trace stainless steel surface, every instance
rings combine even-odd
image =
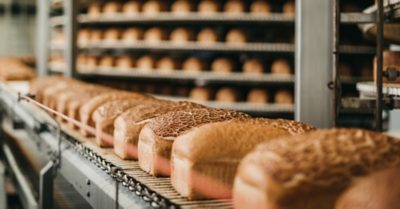
[[[300,121],[315,125],[317,127],[333,127],[333,116],[332,112],[333,106],[333,92],[328,88],[328,84],[332,81],[332,64],[333,16],[333,1],[309,0],[296,1],[296,51],[295,68],[296,82],[295,93],[296,99],[295,118]]]
[[[49,41],[50,37],[48,28],[49,16],[49,1],[45,0],[38,0],[36,1],[37,9],[37,32],[36,30],[37,35],[36,37],[37,41],[36,54],[36,59],[38,75],[40,77],[47,75],[47,66],[49,45]]]
[[[50,209],[54,208],[53,194],[54,180],[55,168],[55,164],[51,161],[50,161],[41,169],[40,173],[39,188],[39,201],[40,209]]]
[[[2,145],[3,152],[7,161],[8,165],[11,169],[12,173],[15,178],[16,187],[20,196],[20,199],[24,208],[27,209],[35,209],[39,208],[35,198],[34,198],[33,194],[32,189],[29,184],[29,182],[23,174],[19,167],[15,158],[10,148],[5,144]]]
[[[65,19],[66,23],[64,28],[65,40],[65,48],[64,55],[66,63],[66,70],[64,71],[64,75],[68,77],[73,77],[75,76],[76,68],[77,46],[77,34],[78,26],[77,19],[76,19],[79,9],[79,0],[67,0],[69,1],[64,1]]]
[[[361,24],[370,23],[374,23],[376,18],[374,13],[369,14],[365,13],[341,13],[340,17],[341,21],[340,22],[344,24]]]
[[[333,20],[334,20],[333,26],[334,26],[333,30],[334,34],[333,39],[333,56],[332,54],[333,62],[333,75],[332,73],[333,81],[333,85],[334,97],[333,101],[334,105],[333,111],[334,117],[334,125],[337,126],[339,118],[340,110],[341,91],[342,90],[341,81],[340,75],[338,70],[339,62],[339,55],[340,33],[340,29],[341,21],[343,16],[340,12],[340,0],[335,0],[334,3],[333,16],[334,16]]]

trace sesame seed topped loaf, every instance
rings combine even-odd
[[[195,109],[200,108],[206,108],[199,104],[188,102],[171,102],[167,103],[163,102],[165,103],[161,103],[150,105],[139,105],[126,111],[117,118],[114,123],[114,151],[117,155],[123,159],[138,159],[137,152],[129,151],[132,149],[137,149],[137,145],[140,131],[147,122],[153,118],[172,111],[187,110]]]
[[[241,163],[235,180],[234,193],[234,202],[235,208],[251,208],[257,206],[257,208],[291,208],[296,209],[305,208],[309,209],[360,208],[382,208],[386,209],[393,208],[394,204],[389,207],[383,206],[390,202],[394,203],[393,193],[397,194],[396,201],[400,195],[400,185],[395,186],[393,182],[385,185],[387,181],[384,177],[393,176],[393,172],[400,176],[400,141],[380,133],[357,129],[332,129],[328,130],[320,130],[308,133],[295,137],[284,137],[278,140],[259,145],[254,151],[247,155]],[[376,207],[370,206],[381,202],[384,204]],[[347,197],[355,194],[358,199]],[[381,194],[376,193],[380,190],[387,190]]]
[[[170,155],[173,143],[175,138],[183,134],[191,129],[204,124],[221,121],[229,120],[237,118],[242,118],[249,117],[248,115],[240,112],[217,109],[206,109],[196,109],[184,111],[169,112],[150,121],[143,127],[140,133],[138,146],[139,166],[145,171],[157,176],[170,176],[170,171],[169,166],[166,166],[162,159],[170,159]]]
[[[102,137],[102,132],[112,136],[114,129],[114,122],[117,117],[127,110],[141,104],[149,105],[149,106],[155,103],[164,102],[168,102],[170,101],[159,100],[151,98],[141,97],[133,98],[118,100],[111,101],[99,106],[92,114],[92,120],[94,121],[96,130],[96,142],[99,146],[104,147],[113,147],[113,141],[107,140]]]
[[[102,94],[94,97],[90,99],[81,106],[79,110],[79,119],[83,125],[94,127],[95,125],[94,121],[92,119],[92,115],[95,110],[102,105],[111,101],[117,100],[128,99],[136,99],[141,100],[146,99],[150,99],[151,97],[149,96],[137,93],[128,92],[122,91],[111,91],[108,93]],[[84,136],[89,136],[90,134],[83,128],[82,127],[81,132]]]
[[[305,124],[293,121],[278,119],[247,118],[206,124],[193,129],[175,139],[172,152],[171,161],[171,180],[174,187],[181,195],[192,199],[215,198],[231,198],[231,190],[238,165],[243,157],[255,147],[262,142],[274,140],[280,137],[290,135],[297,135],[313,129],[312,127]],[[204,191],[204,184],[213,189],[212,191]]]

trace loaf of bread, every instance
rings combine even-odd
[[[274,61],[271,66],[271,73],[273,74],[288,75],[292,74],[292,69],[288,61],[284,59],[278,59]]]
[[[233,186],[234,179],[238,165],[243,157],[259,144],[267,141],[271,141],[283,136],[292,135],[297,135],[314,129],[307,125],[293,121],[268,119],[248,119],[239,119],[228,121],[206,124],[195,128],[176,138],[173,147],[171,158],[171,181],[174,188],[183,196],[191,200],[196,199],[210,198],[227,199],[232,197],[231,190]],[[248,207],[251,208],[261,208],[259,207]]]
[[[200,14],[208,15],[210,14],[214,14],[220,11],[220,6],[218,2],[213,0],[201,0],[198,5],[198,7],[197,9]]]
[[[139,28],[134,27],[130,27],[130,28],[124,30],[122,34],[122,39],[123,41],[133,43],[131,42],[136,42],[142,39],[143,37],[143,31]]]
[[[160,0],[147,0],[143,5],[142,9],[142,13],[146,15],[154,16],[160,13],[161,12],[165,11],[166,7],[165,2]]]
[[[113,147],[113,142],[109,139],[103,137],[103,133],[107,134],[112,136],[114,131],[114,120],[120,115],[127,110],[141,104],[152,105],[152,102],[156,101],[155,99],[143,97],[133,98],[110,101],[101,105],[93,112],[92,119],[94,121],[96,130],[96,143],[101,147]]]
[[[263,89],[256,88],[249,91],[247,98],[247,102],[253,104],[267,104],[269,99],[269,92],[264,89]]]
[[[185,15],[189,14],[192,10],[192,6],[190,1],[186,0],[176,0],[171,6],[171,11],[173,14],[180,15]]]
[[[211,65],[211,71],[215,73],[229,73],[233,71],[234,71],[234,64],[232,60],[228,58],[224,58],[222,57],[214,60]]]
[[[136,15],[140,13],[141,5],[140,1],[138,0],[130,0],[126,2],[125,2],[123,6],[122,7],[122,12],[126,15]]]
[[[106,56],[102,56],[99,61],[99,67],[102,68],[110,68],[115,66],[115,57],[108,55],[104,55]]]
[[[245,6],[243,1],[241,0],[229,0],[225,3],[224,7],[224,11],[225,13],[234,15],[241,14],[245,11]]]
[[[78,69],[86,69],[88,55],[84,54],[80,54],[77,56],[77,60],[76,62]],[[63,62],[65,65],[65,61],[63,58]]]
[[[135,65],[135,59],[132,57],[128,55],[121,55],[123,56],[116,57],[115,62],[115,66],[118,70],[125,71],[131,70]]]
[[[182,45],[183,45],[193,40],[194,36],[194,32],[186,28],[178,28],[174,30],[173,30],[170,35],[170,41],[175,44]]]
[[[252,59],[246,59],[246,60],[243,65],[243,73],[247,74],[251,74],[256,75],[263,74],[264,70],[264,66],[262,61],[258,59],[254,58],[250,58]]]
[[[60,45],[65,43],[65,36],[64,32],[56,31],[57,32],[53,32],[52,35],[52,44]]]
[[[290,91],[285,89],[281,89],[281,90],[276,91],[274,97],[274,103],[277,104],[293,104],[294,102],[293,93]]]
[[[92,29],[90,33],[90,35],[89,42],[92,43],[98,43],[103,40],[104,34],[103,30],[99,29]]]
[[[190,92],[189,97],[194,100],[201,101],[207,101],[211,100],[211,96],[212,97],[210,89],[209,89],[202,87],[195,87],[197,88],[193,88]]]
[[[97,69],[97,68],[99,64],[99,58],[95,56],[88,56],[86,62],[86,70],[88,71],[92,71],[96,69]]]
[[[253,1],[253,2],[250,6],[250,11],[252,14],[263,15],[270,14],[272,9],[270,4],[267,1],[263,0],[255,0],[257,1]]]
[[[30,83],[30,91],[29,89],[30,94],[34,95],[35,96],[35,100],[41,103],[43,103],[43,94],[45,90],[50,89],[50,87],[57,85],[58,83],[62,83],[67,81],[71,79],[59,76],[45,76],[47,77],[39,78],[38,78],[34,80]]]
[[[121,29],[117,28],[109,28],[104,31],[104,35],[103,39],[104,41],[113,42],[117,41],[121,39],[121,35],[122,33]]]
[[[78,44],[84,45],[89,43],[91,30],[87,29],[81,29],[78,31],[77,40]]]
[[[156,65],[156,68],[158,72],[165,73],[170,73],[179,68],[177,61],[172,58],[167,56],[168,57],[164,57],[160,59],[159,59]]]
[[[233,194],[234,208],[286,208],[301,209],[305,206],[310,209],[344,209],[348,208],[357,209],[386,209],[399,208],[397,203],[400,190],[388,177],[400,174],[399,167],[400,141],[379,133],[357,129],[331,129],[327,130],[320,130],[293,137],[285,137],[278,140],[262,144],[244,158],[240,164],[235,180]]]
[[[185,111],[179,111],[167,113],[148,122],[142,129],[139,136],[138,148],[139,164],[141,169],[155,176],[170,176],[170,166],[165,162],[169,162],[174,139],[188,131],[203,124],[228,120],[236,118],[242,118],[249,117],[243,113],[225,110],[210,109],[206,109],[196,109]]]
[[[91,16],[97,16],[101,14],[102,12],[101,8],[101,4],[98,2],[91,2],[88,7],[88,15]]]
[[[103,7],[103,14],[108,15],[114,15],[121,12],[122,8],[122,6],[120,2],[114,1],[106,1]]]
[[[157,103],[153,103],[151,106],[145,105],[139,105],[126,111],[117,118],[114,123],[114,151],[116,155],[123,159],[138,159],[137,150],[139,134],[144,125],[148,123],[151,119],[172,111],[189,110],[199,108],[204,108],[204,106],[195,103],[185,102],[174,102],[161,100]]]
[[[232,46],[240,46],[246,43],[247,41],[246,35],[244,31],[239,29],[232,29],[227,33],[226,38],[226,44]]]
[[[388,70],[388,68],[394,68],[398,70],[396,71],[400,71],[400,52],[384,51],[383,56],[383,70],[384,72]],[[400,77],[397,77],[397,79],[393,81],[389,81],[386,77],[383,77],[383,82],[388,83],[400,83]],[[376,80],[377,76],[377,60],[375,56],[374,61],[374,80]]]
[[[43,104],[48,107],[54,110],[56,109],[57,103],[57,98],[60,94],[60,93],[68,91],[70,89],[83,87],[85,84],[82,82],[75,80],[70,79],[72,80],[64,80],[59,82],[55,84],[49,88],[43,91]]]
[[[235,92],[235,89],[227,87],[226,87],[219,89],[216,93],[215,100],[219,102],[223,102],[230,103],[236,102],[238,99],[238,94],[236,90]]]
[[[103,95],[99,95],[92,98],[87,102],[80,107],[79,112],[79,117],[81,122],[84,126],[95,127],[95,123],[92,119],[93,112],[99,107],[104,104],[111,101],[118,100],[118,101],[124,99],[133,99],[142,100],[146,98],[149,98],[149,96],[144,95],[136,93],[117,91],[112,91],[108,93]],[[87,136],[92,135],[83,127],[80,132],[85,136]]]
[[[148,29],[144,34],[144,41],[149,44],[156,44],[161,42],[162,41],[166,40],[167,36],[167,35],[166,31],[162,30],[163,29],[156,27],[155,27]]]
[[[197,38],[198,43],[204,45],[211,45],[216,43],[217,41],[218,43],[218,35],[215,30],[214,30],[210,28],[204,28],[198,33]]]
[[[155,62],[156,62],[154,58],[150,56],[145,55],[145,56],[140,57],[137,61],[137,68],[139,71],[146,72],[152,71],[155,67]]]
[[[182,68],[184,72],[192,73],[202,72],[204,69],[205,68],[203,62],[204,64],[204,61],[197,57],[190,57],[184,61],[182,65]]]
[[[283,6],[282,10],[285,15],[294,15],[295,13],[295,2],[292,0],[288,0]]]

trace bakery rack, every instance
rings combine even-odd
[[[360,98],[346,98],[341,96],[340,84],[342,83],[337,70],[337,66],[340,51],[340,47],[338,47],[339,39],[340,24],[342,16],[338,15],[340,6],[339,1],[335,1],[335,8],[334,12],[335,18],[335,48],[339,53],[334,53],[335,84],[336,100],[335,98],[336,110],[336,122],[338,119],[338,113],[344,108],[349,108],[355,110],[362,108],[366,108],[374,111],[374,128],[381,131],[384,127],[383,123],[384,115],[383,110],[398,109],[400,87],[398,84],[383,84],[383,79],[384,77],[395,80],[400,74],[397,68],[388,73],[383,73],[383,51],[386,43],[391,41],[384,39],[384,23],[395,23],[398,22],[398,14],[400,3],[400,1],[391,1],[377,0],[376,4],[365,10],[363,15],[374,17],[371,22],[361,22],[365,24],[360,26],[365,33],[372,27],[376,28],[376,32],[375,36],[376,42],[377,73],[375,82],[366,81],[358,82],[356,86],[358,91],[360,92]]]

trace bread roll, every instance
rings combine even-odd
[[[189,97],[194,100],[201,101],[207,101],[211,100],[211,91],[209,89],[202,87],[195,87],[197,88],[193,88],[190,92]]]
[[[139,105],[126,111],[115,120],[114,125],[114,137],[115,141],[114,146],[114,151],[117,155],[123,159],[136,160],[138,159],[137,150],[139,134],[144,125],[146,125],[151,119],[169,112],[174,111],[183,110],[187,110],[199,108],[204,108],[204,106],[195,103],[183,102],[175,102],[160,100],[160,102],[152,104],[151,106],[145,105]]]
[[[196,199],[210,198],[227,199],[232,197],[231,188],[232,188],[237,168],[242,158],[260,143],[273,140],[279,137],[290,135],[298,135],[313,129],[313,128],[307,125],[293,121],[286,120],[260,119],[237,119],[229,121],[209,123],[192,129],[176,138],[173,147],[171,158],[171,181],[174,188],[183,196],[191,200]],[[247,207],[250,208],[261,208],[259,207]]]
[[[138,149],[139,165],[141,169],[155,176],[170,176],[170,167],[168,164],[170,157],[174,139],[178,137],[191,129],[207,123],[223,121],[238,118],[243,118],[248,117],[246,114],[227,110],[207,109],[196,109],[185,111],[179,111],[167,113],[148,122],[142,129],[139,136]]]
[[[264,66],[261,60],[254,58],[250,58],[245,61],[243,65],[243,73],[248,74],[255,74],[253,75],[263,74],[264,70]]]
[[[122,8],[122,12],[126,15],[136,15],[140,13],[141,5],[141,3],[137,0],[130,0],[125,3],[124,4]]]
[[[398,72],[399,70],[400,72],[400,52],[384,51],[383,54],[383,71],[387,71],[389,67],[390,68],[396,68]],[[393,81],[389,81],[386,77],[383,77],[383,82],[388,83],[400,83],[400,77],[397,77],[397,79]],[[377,74],[377,63],[376,65],[377,60],[375,56],[374,61],[374,80],[376,80]]]
[[[140,40],[141,40],[143,36],[143,32],[140,28],[130,27],[132,28],[125,29],[122,34],[122,40],[126,42],[135,43]]]
[[[270,14],[272,9],[270,4],[267,1],[263,0],[255,0],[250,6],[250,12],[253,14],[261,15]]]
[[[114,131],[114,120],[120,115],[127,110],[141,104],[152,105],[153,99],[146,98],[142,97],[138,97],[138,98],[118,100],[111,101],[101,105],[93,112],[92,119],[94,121],[96,129],[96,144],[102,147],[113,147],[113,143],[112,139],[106,138],[104,137],[103,133],[107,134],[112,136]]]
[[[233,71],[234,69],[234,64],[231,59],[227,58],[218,58],[214,60],[211,66],[211,71],[215,73],[229,73]]]
[[[106,1],[103,7],[103,13],[106,15],[114,15],[120,12],[121,12],[122,8],[122,6],[120,2],[114,1]]]
[[[189,95],[189,89],[186,87],[178,87],[176,90],[176,95],[182,97],[188,97]]]
[[[81,123],[85,126],[94,127],[95,125],[94,121],[92,119],[92,115],[95,110],[100,106],[110,101],[132,98],[133,99],[143,100],[143,98],[149,98],[149,96],[147,96],[140,94],[127,92],[119,91],[115,91],[103,95],[99,95],[90,99],[90,100],[80,107],[79,112],[79,116]],[[88,131],[82,127],[81,132],[84,136],[88,136],[90,135]]]
[[[247,102],[253,104],[267,104],[269,99],[269,92],[264,89],[254,88],[256,89],[252,89],[248,94],[247,98]]]
[[[284,208],[301,209],[305,206],[310,209],[328,209],[332,208],[341,209],[351,208],[356,209],[370,209],[377,208],[386,209],[399,208],[397,204],[400,187],[394,188],[393,181],[390,182],[384,179],[394,175],[393,171],[399,175],[399,166],[400,144],[398,140],[379,133],[357,129],[330,129],[328,130],[320,130],[293,137],[286,137],[260,145],[243,159],[239,167],[235,180],[233,193],[234,207],[239,209],[244,208]]]
[[[147,30],[144,35],[144,40],[147,42],[145,43],[154,44],[160,43],[160,42],[165,40],[167,35],[166,32],[161,29],[161,28],[154,27]]]
[[[282,10],[284,14],[289,15],[294,15],[295,13],[295,2],[292,0],[288,0],[283,6]]]
[[[169,57],[164,57],[157,61],[156,67],[158,71],[158,72],[169,73],[170,73],[179,68],[177,62],[173,58]]]
[[[80,54],[77,56],[77,60],[76,63],[79,69],[84,68],[86,68],[88,55],[84,54]]]
[[[339,63],[338,69],[339,73],[340,76],[346,78],[351,78],[352,76],[352,72],[351,67],[347,64],[343,63]]]
[[[86,66],[86,70],[91,71],[96,70],[99,65],[99,61],[98,57],[94,56],[89,56],[87,57]]]
[[[174,30],[173,30],[170,35],[170,41],[175,44],[182,45],[183,45],[189,42],[190,41],[192,41],[194,36],[193,31],[190,30],[185,28],[178,28]]]
[[[238,99],[238,94],[235,90],[231,88],[225,87],[226,88],[221,88],[221,89],[217,91],[215,100],[219,102],[223,102],[232,103],[237,101]]]
[[[89,4],[88,11],[88,15],[91,16],[96,16],[100,15],[102,11],[101,10],[101,4],[98,2],[93,2]]]
[[[164,2],[160,0],[148,0],[143,4],[142,13],[146,15],[154,16],[160,13],[161,12],[165,11],[165,9],[166,7]]]
[[[113,56],[107,55],[105,56],[103,56],[100,58],[99,65],[100,68],[110,68],[115,66],[115,58]]]
[[[271,73],[273,74],[288,75],[292,74],[292,70],[290,65],[288,61],[284,59],[278,59],[274,61],[271,66]]]
[[[227,33],[226,38],[226,43],[229,45],[240,45],[238,46],[245,44],[247,41],[246,35],[242,30],[238,29],[232,29]]]
[[[124,55],[117,57],[115,61],[115,65],[117,69],[124,71],[130,70],[135,66],[135,62],[134,58],[131,57],[127,55]]]
[[[200,14],[208,15],[209,14],[214,14],[220,11],[220,6],[218,2],[213,0],[201,0],[198,5],[198,7],[197,9]]]
[[[52,36],[52,43],[55,44],[60,44],[60,45],[65,43],[65,34],[63,32],[57,31],[58,32],[54,32]]]
[[[195,57],[191,57],[187,59],[186,59],[183,64],[183,68],[182,66],[184,72],[192,73],[192,72],[196,73],[197,72],[202,72],[204,69],[203,59],[202,61],[200,58]]]
[[[285,89],[281,90],[276,91],[276,92],[274,96],[274,103],[279,104],[293,104],[294,102],[294,100],[292,92],[288,90],[283,90]]]
[[[120,29],[116,28],[108,28],[110,29],[106,29],[104,33],[104,41],[114,42],[117,41],[121,38],[122,31]]]
[[[234,15],[241,14],[245,11],[245,6],[243,1],[241,0],[229,0],[225,3],[224,7],[224,11],[225,13]]]
[[[177,0],[172,4],[171,8],[171,12],[174,14],[179,15],[185,15],[189,14],[192,10],[192,6],[190,1],[186,0]]]
[[[92,29],[90,35],[90,43],[98,43],[103,40],[104,34],[102,30],[100,29]]]
[[[199,32],[197,36],[197,42],[198,40],[199,44],[206,45],[211,45],[217,42],[218,42],[218,35],[215,30],[214,30],[210,28],[204,28]]]
[[[137,68],[139,71],[148,72],[153,70],[155,66],[155,59],[153,57],[149,56],[141,56],[137,61]]]
[[[80,44],[84,45],[89,43],[90,36],[91,30],[87,29],[80,29],[78,32],[78,38],[77,36],[78,42],[78,44]]]

